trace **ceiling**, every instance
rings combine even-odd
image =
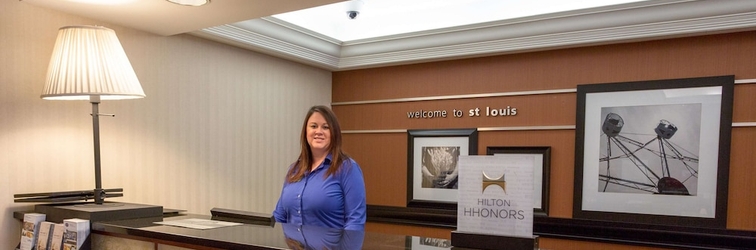
[[[166,36],[185,33],[335,71],[484,56],[594,45],[659,39],[750,30],[756,30],[756,0],[655,0],[532,16],[365,39],[344,42],[300,27],[270,16],[291,11],[340,2],[336,0],[215,0],[203,7],[191,7],[175,5],[162,0],[107,0],[119,4],[101,5],[80,2],[89,0],[21,0],[26,3]]]
[[[243,21],[277,14],[339,2],[343,0],[211,0],[211,3],[201,7],[196,7],[177,5],[164,0],[19,0],[26,3],[111,23],[166,36],[190,32],[209,27]]]
[[[392,35],[481,23],[561,12],[644,1],[649,0],[585,0],[575,1],[553,0],[394,0],[352,0],[296,11],[274,15],[273,17],[341,41],[352,41]]]

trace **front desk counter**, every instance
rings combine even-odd
[[[117,221],[93,222],[91,238],[92,249],[124,249],[124,245],[131,249],[273,249],[429,249],[451,249],[450,240],[423,237],[387,234],[371,232],[341,230],[307,226],[298,226],[276,222],[273,226],[248,224],[210,229],[194,229],[156,224],[154,222],[194,219],[210,219],[210,216],[196,215],[180,215],[171,217],[134,219]]]

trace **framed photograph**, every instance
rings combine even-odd
[[[491,147],[487,147],[486,151],[487,155],[505,154],[512,155],[535,155],[535,169],[533,170],[534,180],[534,216],[548,216],[550,169],[550,147],[546,146],[542,147],[515,147],[493,146]]]
[[[477,155],[477,129],[449,129],[445,130],[408,130],[408,164],[407,207],[418,207],[448,209],[457,209],[457,176],[458,172],[457,163],[459,155]]]
[[[601,84],[581,85],[577,87],[576,155],[573,218],[693,227],[726,228],[730,144],[734,82],[734,76],[708,77]]]

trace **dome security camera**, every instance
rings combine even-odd
[[[351,0],[345,5],[345,9],[348,19],[352,20],[356,19],[362,9],[363,5],[364,5],[366,0]]]
[[[358,15],[359,15],[359,11],[348,11],[346,12],[348,17],[348,18],[353,20],[354,18],[355,20]]]

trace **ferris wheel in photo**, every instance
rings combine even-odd
[[[599,160],[599,192],[649,193],[654,194],[677,195],[695,195],[697,190],[698,172],[698,156],[685,149],[686,144],[680,145],[676,144],[674,137],[679,128],[669,120],[661,119],[655,127],[648,127],[648,130],[638,131],[622,131],[626,124],[624,119],[616,113],[608,113],[603,120],[601,127],[601,154]],[[693,190],[688,189],[693,186]]]

